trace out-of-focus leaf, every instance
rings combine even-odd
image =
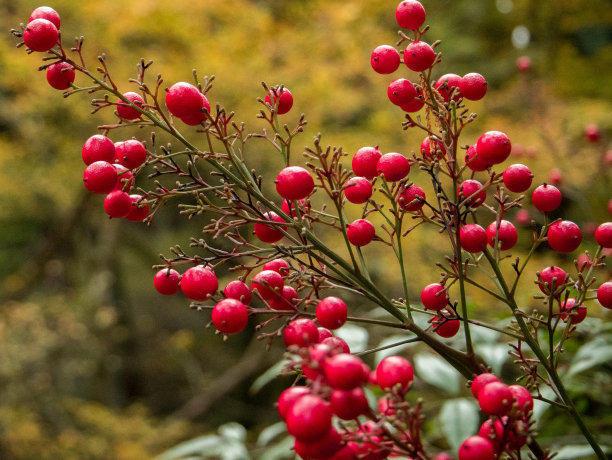
[[[234,422],[230,422],[219,427],[218,432],[222,437],[228,440],[242,442],[246,440],[247,431],[241,424]]]
[[[609,336],[601,336],[585,344],[578,350],[566,375],[569,377],[585,371],[600,364],[608,362],[612,359],[612,343],[610,343]]]
[[[250,394],[254,394],[258,392],[266,385],[279,376],[287,364],[287,360],[281,360],[273,365],[258,377],[255,380],[252,384],[249,390]]]
[[[284,422],[278,422],[271,425],[262,430],[258,437],[257,442],[256,441],[257,446],[265,446],[269,444],[278,436],[282,433],[286,433],[286,427]]]
[[[493,369],[493,373],[497,374],[501,373],[502,367],[508,357],[508,347],[503,344],[491,344],[493,343],[479,346],[478,351],[484,359]]]
[[[474,401],[464,398],[447,400],[442,407],[439,416],[439,420],[442,432],[450,445],[455,452],[461,443],[468,437],[474,434],[478,428],[479,418],[479,411]]]
[[[369,333],[365,328],[351,324],[346,324],[336,331],[334,334],[346,341],[350,348],[351,352],[360,352],[365,350],[368,345]]]
[[[561,460],[584,459],[595,458],[592,447],[588,445],[566,445],[560,449],[554,459]],[[608,453],[612,451],[612,449],[607,448],[603,446],[604,453]]]
[[[540,400],[534,399],[533,419],[536,423],[536,427],[538,425],[543,415],[552,405],[548,403]],[[547,399],[552,400],[556,400],[556,395],[554,391],[549,387],[541,387],[540,390],[541,395]]]
[[[248,460],[249,456],[248,451],[244,443],[246,439],[246,430],[242,425],[232,422],[221,426],[218,430],[219,435],[204,435],[182,443],[166,451],[157,457],[157,460],[189,460],[213,458],[219,458],[225,460]]]
[[[481,344],[486,343],[495,343],[499,337],[500,333],[491,329],[483,327],[476,325],[470,325],[470,329],[471,335],[473,342]]]
[[[292,437],[288,436],[277,443],[267,448],[264,453],[259,456],[259,460],[284,460],[292,459],[296,458],[291,449],[294,441]]]
[[[215,435],[204,435],[181,443],[169,449],[157,457],[157,460],[185,460],[188,458],[203,458],[201,454],[205,451],[212,451],[217,452],[218,447],[222,441],[222,437]]]
[[[449,393],[454,395],[459,393],[460,387],[460,374],[442,359],[430,354],[419,354],[414,357],[414,362],[417,374],[422,379],[428,383]]]
[[[403,350],[407,349],[407,348],[416,344],[416,342],[399,345],[385,350],[379,351],[375,353],[375,362],[377,363],[386,357],[397,354]],[[389,346],[394,344],[400,342],[410,339],[410,336],[405,334],[403,335],[394,335],[387,337],[380,342],[376,348]]]

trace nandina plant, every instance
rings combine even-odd
[[[165,83],[161,76],[148,78],[151,61],[140,60],[136,77],[123,86],[114,80],[103,54],[94,69],[86,63],[81,37],[67,50],[60,34],[60,15],[48,6],[35,9],[26,25],[12,31],[27,51],[44,53],[41,67],[49,84],[67,97],[80,93],[93,95],[93,113],[105,113],[109,121],[83,143],[84,185],[90,192],[104,195],[103,210],[110,217],[150,224],[167,203],[177,199],[179,212],[190,219],[203,219],[203,238],[192,238],[190,252],[175,246],[156,269],[153,286],[162,295],[183,294],[197,311],[210,311],[213,327],[223,336],[240,333],[252,322],[267,342],[282,340],[289,358],[286,371],[296,374],[296,384],[279,394],[278,410],[295,442],[295,453],[306,459],[380,459],[392,456],[427,459],[432,457],[421,437],[422,405],[405,400],[415,377],[410,360],[400,356],[387,356],[372,371],[365,362],[332,332],[349,322],[405,331],[412,337],[397,344],[423,342],[464,376],[486,419],[478,432],[464,440],[457,454],[461,460],[516,458],[527,448],[536,459],[551,458],[552,454],[537,443],[532,416],[534,398],[561,407],[577,425],[599,458],[606,457],[570,398],[560,374],[563,349],[587,314],[586,304],[596,298],[603,307],[612,309],[612,283],[595,284],[594,269],[604,264],[602,250],[612,247],[612,222],[602,223],[594,234],[600,249],[568,272],[559,266],[529,267],[530,256],[541,246],[560,253],[576,252],[582,241],[581,229],[571,221],[546,219],[561,203],[562,193],[552,184],[540,184],[531,193],[531,202],[542,214],[528,255],[511,260],[508,253],[518,241],[518,231],[507,218],[511,210],[522,207],[535,176],[525,164],[503,166],[511,152],[511,139],[502,131],[488,131],[467,146],[460,138],[465,127],[476,119],[468,104],[486,96],[487,80],[479,74],[433,76],[441,60],[438,42],[428,43],[425,8],[417,0],[404,0],[394,12],[401,30],[396,46],[378,45],[371,54],[371,68],[382,75],[396,73],[400,67],[409,78],[397,78],[387,86],[388,99],[406,113],[402,129],[423,131],[423,140],[416,154],[382,153],[378,147],[363,147],[350,157],[341,148],[325,147],[319,135],[301,157],[295,154],[294,141],[307,125],[303,114],[293,127],[283,123],[282,116],[293,109],[294,96],[286,86],[263,86],[259,118],[264,127],[252,132],[219,103],[210,104],[213,77],[199,78],[194,71],[192,82]],[[431,283],[420,289],[420,303],[413,301],[403,244],[421,224],[445,236],[450,247],[447,257],[433,265]],[[520,384],[507,384],[494,374],[473,344],[471,326],[494,329],[510,340]],[[371,245],[399,266],[404,295],[394,299],[372,280],[362,247]],[[465,299],[469,289],[480,290],[505,307],[514,320],[504,329],[472,317]],[[263,176],[249,166],[247,150],[263,141],[278,158],[276,176]],[[518,305],[515,295],[520,280],[527,272],[534,280],[533,291],[544,307],[533,313]],[[387,311],[388,320],[350,315],[354,301]],[[125,127],[146,127],[154,130],[149,141],[122,138]],[[223,269],[236,277],[220,290],[217,275]],[[380,394],[376,407],[370,406],[364,389],[369,386]],[[444,341],[462,330],[464,346],[451,347]],[[476,279],[475,270],[487,271],[493,280],[486,285]],[[426,329],[413,320],[417,313],[431,316]],[[360,209],[361,218],[348,222],[346,208]],[[416,182],[431,182],[434,193],[429,196]],[[329,235],[340,234],[341,245],[326,244]],[[541,388],[551,388],[555,399],[544,397]],[[511,265],[512,275],[504,274],[502,265]],[[437,452],[436,459],[450,457]]]

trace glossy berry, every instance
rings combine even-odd
[[[486,170],[492,166],[492,163],[484,160],[482,156],[478,154],[477,150],[476,145],[472,145],[467,149],[465,157],[465,161],[466,165],[470,170],[478,172]]]
[[[568,279],[568,275],[562,268],[554,266],[550,266],[545,268],[538,273],[538,284],[541,290],[546,294],[552,291],[556,291],[561,285],[565,284]]]
[[[122,142],[115,143],[115,161],[129,169],[135,169],[142,165],[146,161],[147,152],[144,144],[139,141],[134,139],[130,139]]]
[[[286,416],[287,432],[300,440],[313,440],[320,438],[328,432],[331,427],[332,414],[328,403],[319,397],[312,395],[305,395],[297,399],[288,411]]]
[[[117,172],[111,163],[104,161],[95,161],[86,167],[83,176],[84,185],[90,192],[101,194],[107,194],[113,190],[117,182]]]
[[[460,328],[460,320],[456,319],[447,319],[441,316],[435,316],[432,321],[433,331],[438,335],[444,338],[450,338],[456,335]]]
[[[561,184],[563,180],[563,176],[561,171],[557,168],[554,168],[549,171],[549,182],[554,185],[557,186]]]
[[[421,27],[425,20],[426,16],[426,12],[421,2],[414,0],[405,0],[400,2],[396,9],[396,21],[400,27],[416,31]]]
[[[460,91],[463,97],[469,100],[476,101],[482,99],[485,95],[487,91],[487,81],[480,73],[468,73],[462,77],[459,86]]]
[[[214,326],[218,331],[224,334],[231,334],[238,333],[244,330],[248,323],[248,317],[249,313],[248,309],[241,301],[234,299],[224,299],[220,301],[213,307],[211,319]]]
[[[280,171],[275,180],[277,193],[282,197],[288,200],[298,200],[303,199],[310,195],[314,188],[314,181],[311,175],[305,168],[297,166],[289,166]]]
[[[376,379],[379,386],[384,390],[390,390],[399,387],[402,392],[406,392],[410,387],[414,378],[414,369],[409,361],[399,356],[390,356],[381,360],[376,369]]]
[[[320,300],[317,305],[315,311],[316,317],[320,325],[332,330],[337,329],[345,323],[347,318],[347,305],[343,300],[337,297],[330,296]]]
[[[533,177],[533,174],[529,168],[522,164],[513,164],[506,168],[503,174],[503,180],[504,184],[508,190],[517,193],[525,192],[531,185]]]
[[[356,176],[361,176],[371,180],[378,175],[377,168],[378,162],[382,155],[378,147],[362,147],[354,154],[352,161],[352,169]]]
[[[392,152],[383,155],[379,160],[377,166],[377,170],[378,174],[382,174],[386,181],[395,182],[404,178],[410,173],[410,164],[408,159],[403,154]]]
[[[318,343],[318,339],[319,335],[317,326],[314,321],[306,318],[301,318],[292,321],[283,329],[283,336],[284,342],[287,347],[294,345],[301,347],[306,347],[310,345]]]
[[[487,242],[487,234],[484,228],[477,224],[465,224],[460,229],[460,245],[466,252],[475,253],[482,252],[486,248]]]
[[[394,104],[400,106],[410,103],[414,98],[418,96],[417,91],[412,82],[406,79],[401,78],[394,81],[388,86],[387,93],[389,100]]]
[[[583,305],[576,305],[576,299],[572,298],[568,298],[561,302],[561,317],[565,322],[569,321],[573,324],[577,324],[582,322],[586,318],[587,312],[587,308]]]
[[[270,225],[259,222],[254,224],[254,233],[259,240],[266,243],[274,243],[283,238],[282,229],[287,228],[283,225]],[[265,220],[281,224],[285,222],[285,221],[273,211],[265,212],[263,216]]]
[[[332,388],[346,390],[350,390],[363,384],[367,381],[367,375],[364,371],[363,361],[356,356],[350,354],[342,353],[331,357],[325,362],[324,371],[327,381]]]
[[[462,201],[465,200],[467,204],[471,207],[477,207],[481,205],[486,199],[486,190],[483,189],[482,185],[479,181],[471,179],[467,179],[461,183],[458,192],[460,197]]]
[[[158,293],[165,295],[172,295],[178,292],[179,288],[180,275],[175,269],[165,268],[160,270],[155,274],[153,282],[154,286]]]
[[[398,52],[394,47],[387,45],[382,45],[377,47],[372,51],[370,61],[373,70],[380,74],[389,74],[394,72],[398,69],[400,62],[400,56]]]
[[[105,136],[97,134],[90,137],[85,143],[82,148],[82,157],[85,164],[89,165],[94,162],[98,161],[102,161],[110,163],[113,163],[115,158],[115,146],[111,139]]]
[[[572,252],[578,248],[582,241],[582,233],[578,225],[573,222],[566,220],[562,221],[557,221],[551,224],[548,230],[547,236],[548,240],[548,245],[557,252],[566,253]]]
[[[357,387],[350,390],[345,390],[337,389],[332,392],[330,400],[331,409],[335,415],[344,420],[352,420],[367,412],[369,408],[368,401],[362,388]]]
[[[529,211],[525,209],[521,209],[517,211],[516,216],[516,223],[522,226],[526,226],[530,225],[532,220]]]
[[[550,212],[556,210],[561,205],[562,199],[562,194],[554,185],[544,184],[537,187],[532,194],[532,203],[540,212]]]
[[[420,210],[423,206],[425,202],[426,198],[426,194],[422,188],[414,184],[402,189],[397,199],[400,206],[402,210],[409,212],[416,212]]]
[[[495,460],[496,456],[493,444],[487,439],[480,436],[470,436],[459,446],[458,456],[459,460]]]
[[[296,208],[294,202],[289,200],[283,199],[281,205],[281,209],[284,213],[293,217],[297,217]],[[297,208],[302,215],[306,214],[310,211],[311,205],[307,199],[297,200]]]
[[[196,86],[186,82],[179,82],[174,84],[167,90],[165,98],[166,106],[171,114],[182,119],[183,117],[188,121],[192,120],[195,121],[203,114],[203,110],[210,112],[210,104],[207,99]]]
[[[437,283],[433,283],[424,287],[421,292],[420,297],[422,303],[426,309],[436,310],[440,310],[448,304],[449,300],[448,294],[443,285]]]
[[[354,204],[362,204],[367,202],[372,195],[373,189],[369,180],[363,177],[353,177],[345,182],[343,190],[344,194],[348,201]]]
[[[284,420],[289,410],[297,400],[303,396],[307,395],[311,393],[309,389],[303,386],[293,386],[284,390],[279,396],[277,403],[277,407],[279,414]]]
[[[497,451],[502,446],[503,440],[506,438],[505,433],[504,424],[501,418],[487,419],[480,427],[478,432],[478,436],[488,440],[493,444]],[[507,417],[503,417],[503,419],[507,419]]]
[[[508,250],[514,247],[518,240],[518,234],[514,225],[510,222],[506,220],[501,220],[498,227],[497,222],[493,222],[486,228],[487,240],[488,244],[494,248],[497,243],[500,250]]]
[[[328,459],[335,459],[335,453],[341,449],[342,449],[342,437],[335,428],[332,427],[326,434],[313,440],[305,441],[299,439],[295,439],[294,444],[294,451],[301,459],[318,459],[323,458]]]
[[[359,247],[367,245],[371,242],[375,235],[375,228],[368,220],[364,219],[358,219],[349,224],[346,231],[347,237],[350,243],[354,245]]]
[[[132,202],[128,193],[120,190],[116,190],[109,193],[104,200],[104,212],[111,218],[121,218],[127,216],[131,209]]]
[[[282,87],[284,88],[276,88],[266,95],[265,100],[266,103],[271,106],[275,108],[278,103],[278,107],[276,108],[278,115],[283,115],[290,111],[293,105],[294,100],[292,94],[289,89]]]
[[[262,266],[262,270],[271,270],[276,272],[284,276],[285,276],[289,273],[290,267],[289,263],[286,260],[279,258],[267,262]]]
[[[451,73],[442,76],[438,79],[434,85],[435,88],[440,94],[446,102],[450,101],[452,95],[454,94],[453,99],[458,100],[461,96],[460,90],[457,91],[460,87],[462,80],[461,76]]]
[[[295,288],[286,285],[281,289],[280,295],[276,295],[273,297],[267,300],[269,305],[271,309],[277,310],[281,310],[290,311],[295,310],[295,304],[299,297],[299,295]]]
[[[514,403],[522,412],[527,413],[533,410],[534,405],[534,401],[532,396],[528,389],[523,386],[519,385],[510,385],[509,388],[512,394],[514,399]]]
[[[133,107],[129,104],[120,99],[117,102],[117,113],[119,117],[125,120],[135,120],[141,118],[141,113],[137,109]],[[134,92],[127,92],[122,95],[132,104],[138,107],[142,108],[144,105],[144,99],[138,94]]]
[[[44,19],[49,21],[54,24],[57,29],[60,29],[61,23],[60,15],[53,8],[46,6],[41,6],[33,10],[29,18],[28,23],[29,23],[37,19]]]
[[[321,343],[328,346],[333,352],[350,353],[350,348],[346,341],[339,337],[333,336],[332,337],[328,337],[321,340]]]
[[[404,64],[411,70],[418,72],[420,72],[430,68],[433,64],[436,58],[436,54],[433,48],[425,42],[421,41],[414,41],[407,46],[404,51]]]
[[[444,144],[441,140],[435,139],[428,136],[422,142],[420,148],[420,152],[423,157],[429,159],[438,159],[443,158],[446,153],[446,148]]]
[[[212,269],[201,265],[187,269],[182,276],[180,282],[180,287],[183,294],[189,299],[198,301],[205,300],[217,291],[218,287],[218,280],[216,275]]]
[[[513,403],[513,396],[511,391],[508,386],[501,382],[491,382],[484,386],[478,393],[477,397],[481,410],[488,415],[494,415],[501,416],[508,413]]]
[[[247,284],[240,280],[233,280],[226,285],[223,291],[223,293],[226,298],[238,300],[247,305],[251,302],[252,297],[252,293],[250,289]]]
[[[131,203],[131,207],[130,211],[126,217],[126,219],[135,222],[142,222],[148,216],[150,211],[150,207],[147,203],[143,203],[142,200],[143,196],[138,194],[130,194]]]
[[[586,139],[590,142],[594,143],[598,142],[601,138],[601,132],[599,128],[596,124],[590,124],[585,127],[584,134]]]
[[[478,154],[482,157],[482,160],[491,164],[499,164],[505,161],[511,153],[512,147],[509,137],[505,133],[498,131],[489,131],[480,136],[477,141],[476,146]]]
[[[607,281],[599,286],[597,290],[597,297],[598,301],[603,307],[608,309],[612,309],[612,281]]]
[[[594,236],[598,244],[604,248],[612,248],[612,222],[606,222],[599,225],[595,231]]]
[[[402,110],[408,113],[412,113],[417,112],[425,105],[425,103],[422,97],[422,90],[418,89],[418,97],[413,98],[412,100],[406,103],[399,106]]]
[[[271,270],[263,270],[254,276],[251,282],[251,289],[258,292],[261,297],[266,300],[273,298],[278,294],[280,294],[284,285],[284,278],[278,273]]]
[[[495,382],[499,382],[499,378],[493,374],[489,373],[483,373],[474,377],[471,383],[471,391],[473,396],[477,399],[479,393],[488,383]]]
[[[52,88],[59,90],[65,90],[69,88],[74,81],[76,76],[75,70],[73,66],[66,62],[58,62],[49,66],[46,71],[46,77],[47,81]]]
[[[322,343],[325,339],[332,337],[333,337],[333,333],[328,329],[324,327],[318,327],[319,337],[318,343]]]
[[[23,39],[25,44],[30,50],[40,52],[46,52],[53,48],[57,42],[59,37],[59,33],[57,28],[53,23],[46,19],[38,18],[40,19],[35,19],[27,24],[23,33]]]
[[[121,164],[113,163],[113,167],[117,170],[117,181],[114,190],[119,190],[129,192],[133,186],[135,181],[134,175],[131,171]]]

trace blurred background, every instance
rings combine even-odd
[[[292,458],[273,406],[276,394],[291,381],[277,377],[280,346],[266,352],[252,330],[224,342],[206,327],[208,316],[190,310],[183,297],[162,298],[152,290],[152,266],[174,243],[188,246],[189,236],[199,236],[203,220],[185,221],[171,207],[163,210],[150,227],[104,218],[100,197],[87,194],[81,184],[81,145],[99,125],[110,120],[110,113],[91,116],[87,95],[63,99],[36,70],[40,59],[16,49],[8,30],[26,20],[37,3],[29,0],[0,0],[0,22],[7,35],[0,42],[0,375],[0,459],[57,459],[236,458]],[[371,48],[396,41],[395,1],[369,0],[206,0],[73,1],[55,0],[51,5],[61,14],[63,38],[85,35],[85,54],[90,63],[103,51],[117,81],[128,82],[140,57],[155,59],[154,73],[163,73],[166,82],[191,79],[191,69],[217,78],[210,98],[223,104],[256,129],[260,81],[289,86],[296,100],[289,121],[305,113],[310,124],[295,148],[306,146],[319,131],[325,142],[352,152],[364,145],[379,145],[382,151],[417,152],[422,135],[401,130],[402,112],[387,102],[386,86],[394,77],[375,74],[368,65]],[[507,131],[514,143],[513,161],[528,163],[536,173],[536,182],[558,182],[566,198],[559,214],[579,222],[587,236],[594,224],[611,219],[612,13],[609,0],[424,0],[431,29],[427,40],[442,40],[443,60],[439,73],[481,72],[491,84],[486,99],[470,106],[480,117],[462,139],[466,145],[488,128]],[[610,410],[612,345],[603,310],[594,303],[576,341],[567,346],[568,385],[588,423],[610,445],[612,422]],[[463,382],[418,346],[405,351],[417,361],[418,382],[411,398],[423,397],[428,418],[425,431],[434,451],[454,448],[464,428],[479,416],[470,408]],[[431,261],[443,259],[446,249],[432,230],[419,230],[406,244],[413,295],[439,275]],[[589,458],[571,420],[553,409],[541,408],[540,435],[545,446],[574,446],[561,458]],[[481,352],[509,379],[516,375],[502,337],[477,332]],[[374,249],[369,252],[374,276],[391,295],[401,295],[394,267]],[[519,296],[523,306],[537,308],[531,281],[537,269],[551,262],[569,267],[577,254],[561,259],[539,252]],[[478,316],[503,323],[504,308],[472,291],[468,300]],[[350,329],[342,332],[358,348],[372,347],[387,339],[385,331]],[[278,157],[262,145],[248,163],[271,175],[278,167]],[[524,255],[530,246],[530,230],[524,226],[516,255]],[[596,277],[602,281],[610,277],[610,270],[600,269]],[[583,247],[594,252],[594,240],[588,235]],[[584,133],[587,127],[600,133],[589,141]],[[146,139],[147,131],[133,134]]]

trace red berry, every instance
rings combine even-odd
[[[508,386],[501,382],[492,382],[485,385],[478,393],[477,397],[481,410],[487,414],[501,416],[507,414],[511,407],[513,402],[513,396],[511,391]]]
[[[568,320],[573,324],[577,324],[582,322],[586,318],[587,312],[587,308],[583,305],[576,305],[576,299],[572,298],[568,298],[561,302],[561,318],[567,322]]]
[[[394,72],[398,69],[400,62],[400,56],[398,52],[394,47],[387,45],[382,45],[375,48],[372,52],[370,62],[374,71],[381,74],[389,74]]]
[[[160,294],[165,295],[172,295],[178,292],[179,288],[180,275],[175,269],[165,268],[160,270],[155,274],[153,282],[155,288]]]
[[[421,27],[425,20],[426,14],[424,7],[418,0],[405,0],[400,2],[396,9],[396,19],[399,26],[405,28],[416,31]]]
[[[487,227],[486,231],[488,244],[492,247],[495,247],[496,243],[499,244],[499,248],[502,250],[509,250],[516,245],[518,238],[518,234],[514,225],[510,222],[506,220],[501,220],[498,228],[497,222],[493,222]]]
[[[596,240],[598,244],[604,248],[612,248],[612,222],[606,222],[599,225],[595,231],[594,235]]]
[[[85,143],[82,148],[82,157],[85,164],[89,165],[94,162],[99,161],[104,161],[110,163],[114,163],[115,153],[115,147],[111,139],[105,136],[97,134],[90,137]]]
[[[472,436],[463,441],[459,448],[458,455],[459,460],[495,460],[496,456],[493,445],[489,440],[479,436]]]
[[[278,273],[271,270],[263,270],[254,276],[251,283],[251,289],[258,292],[263,299],[266,300],[273,298],[281,292],[284,285],[284,278]]]
[[[285,276],[289,273],[290,267],[289,263],[285,259],[278,258],[267,262],[263,265],[262,270],[271,270],[276,272],[284,276]]]
[[[122,142],[115,143],[115,161],[129,169],[135,169],[142,165],[146,161],[147,152],[144,144],[139,141],[134,139],[130,139]]]
[[[331,427],[332,414],[328,403],[319,397],[312,395],[305,395],[297,399],[287,413],[286,420],[288,432],[299,440],[315,440],[325,435]]]
[[[410,171],[410,163],[406,157],[399,153],[392,152],[383,155],[379,160],[377,166],[377,170],[378,174],[382,174],[385,180],[392,182],[398,181],[406,177]]]
[[[126,219],[136,222],[142,222],[149,215],[150,209],[149,205],[142,202],[142,195],[136,194],[130,195],[131,203],[131,207],[130,211],[126,217]]]
[[[116,190],[109,193],[104,200],[104,212],[111,218],[121,218],[127,216],[131,209],[132,202],[129,194],[120,190]]]
[[[367,412],[369,407],[368,401],[362,388],[357,387],[351,390],[341,390],[337,389],[332,392],[330,400],[331,408],[335,415],[344,420],[352,420]]]
[[[248,323],[248,318],[249,312],[247,307],[241,302],[235,299],[223,299],[213,307],[211,320],[214,326],[219,332],[226,334],[231,334],[238,333],[244,330]]]
[[[282,211],[286,214],[292,217],[296,217],[297,215],[295,207],[294,202],[289,200],[283,199],[281,206]],[[301,199],[303,200],[298,200],[298,204],[297,208],[302,215],[307,214],[310,210],[310,202],[306,199]]]
[[[437,139],[433,139],[428,136],[422,142],[420,148],[420,152],[423,157],[429,159],[439,159],[443,157],[446,153],[446,148],[443,142]],[[432,150],[432,140],[433,142],[433,153]]]
[[[612,281],[608,281],[600,285],[597,291],[597,298],[599,302],[603,307],[608,309],[612,309]]]
[[[444,338],[454,337],[460,329],[460,320],[456,319],[447,319],[441,316],[435,316],[432,321],[433,326],[433,331],[438,335]]]
[[[334,337],[332,332],[328,329],[324,327],[318,327],[319,337],[318,343],[323,343],[324,340],[331,337]]]
[[[321,437],[311,441],[303,441],[299,439],[295,439],[294,446],[295,453],[299,455],[303,459],[322,459],[335,458],[334,454],[342,448],[342,438],[336,429],[332,427],[326,434]]]
[[[383,359],[378,365],[376,369],[376,379],[380,387],[384,390],[389,390],[399,386],[402,392],[406,392],[410,387],[414,378],[414,371],[412,366],[408,360],[398,356],[391,356]]]
[[[279,414],[281,418],[285,419],[289,410],[297,400],[303,396],[310,394],[310,390],[306,387],[302,386],[294,386],[286,389],[280,394],[277,403],[277,407]]]
[[[530,169],[526,166],[522,164],[514,164],[507,167],[503,174],[503,182],[507,189],[516,193],[521,193],[527,190],[531,186],[533,175]]]
[[[165,98],[166,106],[171,114],[182,119],[191,123],[197,124],[203,120],[203,110],[210,112],[210,104],[207,99],[200,91],[197,87],[189,83],[183,82],[178,82],[167,89]]]
[[[596,124],[590,124],[585,127],[584,135],[585,134],[586,139],[590,142],[594,143],[598,142],[601,138],[601,132],[599,128]]]
[[[345,196],[349,202],[356,204],[366,203],[372,195],[373,189],[369,180],[363,177],[353,177],[346,181],[343,191]]]
[[[51,87],[58,90],[64,90],[70,88],[71,84],[74,82],[76,75],[74,67],[70,64],[66,62],[57,62],[48,67],[46,71],[46,79]]]
[[[346,322],[347,316],[347,305],[343,300],[337,297],[333,297],[329,296],[319,301],[316,308],[316,316],[319,323],[322,326],[333,330],[339,328]]]
[[[348,344],[342,339],[338,337],[333,336],[322,339],[321,343],[328,346],[332,351],[346,353],[350,353],[350,348]]]
[[[61,22],[60,15],[53,8],[46,6],[41,6],[34,9],[29,18],[28,23],[29,23],[37,19],[45,19],[53,23],[56,28],[60,30]]]
[[[558,168],[554,168],[550,170],[549,175],[549,182],[554,185],[556,186],[561,184],[563,178],[562,173]]]
[[[499,164],[505,161],[511,153],[512,147],[509,137],[505,133],[498,131],[490,131],[485,133],[478,138],[476,146],[478,154],[482,157],[482,160],[491,164]]]
[[[216,275],[212,269],[201,265],[188,269],[182,276],[180,282],[180,288],[184,295],[189,299],[198,301],[206,299],[216,292],[218,287],[218,280]]]
[[[288,200],[298,200],[303,199],[310,195],[314,188],[314,180],[308,171],[304,168],[297,166],[289,166],[280,171],[276,178],[276,189],[280,196]]]
[[[518,58],[517,57],[516,63],[517,69],[521,72],[523,73],[529,71],[531,68],[532,63],[530,58],[527,56],[522,56]]]
[[[465,224],[460,229],[460,244],[463,249],[471,253],[483,252],[487,244],[487,234],[484,228],[476,224]]]
[[[363,384],[367,381],[367,374],[364,373],[363,361],[359,358],[351,354],[341,353],[329,358],[326,362],[324,368],[325,376],[330,386],[336,389],[350,390]]]
[[[481,155],[478,154],[477,150],[476,145],[471,145],[466,152],[465,159],[466,166],[473,171],[479,172],[484,171],[491,167],[492,163],[484,160]]]
[[[335,354],[329,346],[321,343],[317,343],[308,347],[308,356],[302,362],[301,369],[304,376],[311,381],[319,380],[323,375],[325,364],[329,358]]]
[[[483,373],[474,377],[471,384],[471,391],[474,397],[477,398],[480,391],[483,388],[489,383],[494,382],[499,382],[498,377],[493,374],[489,373]]]
[[[422,90],[417,89],[418,97],[413,98],[412,100],[406,103],[399,106],[402,110],[408,113],[412,113],[417,112],[425,105],[425,103],[422,97]]]
[[[562,268],[554,266],[550,266],[545,268],[538,273],[539,285],[540,289],[546,294],[550,292],[555,291],[562,285],[566,283],[568,279],[568,275]]]
[[[423,189],[418,186],[413,184],[408,187],[402,189],[397,199],[400,206],[404,211],[410,212],[414,212],[418,211],[422,208],[424,204],[426,199],[426,195]]]
[[[272,90],[272,92],[266,95],[265,100],[266,103],[274,107],[278,104],[277,111],[278,115],[282,115],[290,111],[293,105],[293,97],[291,92],[286,88],[277,88]]]
[[[114,190],[119,190],[129,192],[133,186],[135,181],[134,175],[131,171],[121,164],[113,163],[113,167],[117,170],[117,181]]]
[[[458,191],[461,200],[466,200],[466,203],[471,207],[477,207],[481,205],[486,199],[486,190],[483,189],[482,185],[479,181],[471,179],[467,179],[461,183]]]
[[[572,252],[579,247],[582,241],[582,234],[580,229],[576,223],[567,220],[562,221],[557,221],[550,225],[547,235],[548,241],[548,245],[557,252],[566,253]]]
[[[404,63],[409,69],[418,72],[420,72],[430,68],[433,64],[436,58],[436,54],[433,48],[428,43],[421,41],[414,41],[408,45],[404,51]]]
[[[530,212],[525,209],[520,209],[516,214],[516,221],[519,225],[523,226],[527,226],[531,224],[531,217],[529,213]]]
[[[57,27],[50,21],[46,19],[40,18],[39,19],[35,19],[27,24],[24,30],[23,39],[26,46],[33,51],[42,52],[48,51],[54,47],[58,41],[59,35]]]
[[[354,154],[352,161],[352,168],[355,175],[364,177],[371,180],[378,175],[377,168],[378,162],[382,155],[378,147],[362,147]]]
[[[112,164],[105,161],[95,161],[86,167],[83,177],[85,187],[91,192],[101,194],[106,194],[112,191],[117,182],[117,173]]]
[[[123,101],[120,98],[117,102],[117,113],[120,118],[127,120],[135,120],[141,118],[141,113],[135,108]],[[144,107],[144,99],[138,94],[134,92],[127,92],[122,95],[132,104],[140,108]]]
[[[389,100],[394,104],[400,106],[410,103],[414,98],[418,96],[417,91],[412,82],[406,79],[401,78],[394,81],[388,86],[387,93]]]
[[[434,85],[435,88],[443,98],[447,102],[449,102],[453,93],[454,95],[453,100],[458,100],[461,96],[460,90],[456,91],[455,89],[459,89],[462,81],[462,78],[458,75],[451,73],[442,76],[438,79]]]
[[[449,302],[448,294],[443,285],[437,283],[433,283],[424,287],[421,292],[421,301],[425,308],[433,310],[439,310],[446,306]]]
[[[478,432],[478,436],[488,440],[493,444],[497,451],[502,445],[505,438],[504,433],[505,435],[504,425],[500,417],[495,419],[489,419],[484,422],[481,426]]]
[[[487,81],[481,74],[477,73],[469,73],[464,75],[459,84],[459,86],[461,93],[465,98],[469,100],[476,101],[482,99],[485,95],[487,91]]]
[[[537,187],[532,194],[532,203],[540,212],[550,212],[555,210],[561,205],[562,199],[562,194],[554,185],[544,184]]]
[[[276,295],[272,298],[268,299],[269,307],[275,310],[283,310],[288,311],[295,310],[296,301],[299,297],[298,293],[293,287],[285,285],[282,289],[280,295]]]
[[[310,345],[318,343],[318,331],[317,326],[314,321],[306,318],[301,318],[292,321],[283,329],[283,336],[284,342],[287,347],[294,345],[301,347],[306,347]]]
[[[263,242],[268,243],[274,243],[283,238],[283,231],[286,227],[285,225],[270,225],[259,222],[254,224],[254,232],[257,238]],[[279,223],[284,223],[285,221],[273,211],[265,212],[263,216],[267,221]]]
[[[358,219],[349,224],[346,231],[347,237],[350,243],[354,245],[359,247],[367,245],[371,242],[375,235],[375,228],[368,220],[364,219]]]
[[[226,285],[223,291],[223,293],[226,298],[238,300],[247,305],[251,302],[252,297],[252,293],[250,288],[243,281],[239,280],[233,280]]]
[[[520,385],[510,385],[509,388],[513,396],[514,402],[517,406],[522,412],[527,413],[533,410],[534,403],[533,398],[528,389]]]

